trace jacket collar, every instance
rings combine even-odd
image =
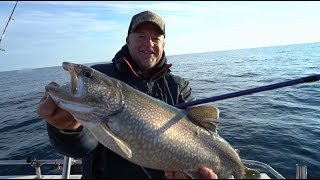
[[[118,51],[112,61],[120,72],[127,73],[131,74],[132,75],[137,78],[143,78],[142,74],[138,66],[134,61],[131,56],[128,49],[127,45],[125,45],[120,49],[122,50]],[[173,64],[167,64],[167,60],[164,52],[162,57],[156,66],[151,70],[151,74],[150,78],[147,79],[150,80],[154,80],[160,77],[168,71],[170,71],[169,67],[170,68]]]

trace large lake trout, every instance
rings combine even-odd
[[[176,108],[143,93],[118,80],[101,73],[89,67],[83,65],[64,62],[62,67],[71,74],[71,82],[66,86],[59,87],[50,85],[46,86],[46,89],[59,107],[66,110],[72,114],[84,127],[89,129],[99,142],[121,156],[134,163],[144,167],[160,170],[168,171],[183,172],[189,174],[192,178],[197,178],[198,169],[202,166],[206,166],[214,170],[220,178],[259,178],[260,174],[256,171],[245,167],[241,161],[236,151],[232,148],[230,144],[217,134],[214,130],[214,126],[206,125],[211,123],[199,119],[203,113],[201,109],[197,111],[197,107],[191,107],[189,111]]]

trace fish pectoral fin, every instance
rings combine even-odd
[[[111,132],[111,131],[105,124],[101,123],[100,122],[100,127],[110,136],[121,150],[126,154],[128,158],[131,158],[132,156],[132,152],[130,148],[122,141],[116,136]]]

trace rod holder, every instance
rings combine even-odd
[[[307,167],[306,165],[296,164],[296,179],[307,179]]]
[[[64,156],[63,170],[62,173],[62,179],[70,179],[71,166],[72,164],[71,165],[72,158],[70,157]]]
[[[40,166],[36,167],[35,166],[36,172],[36,179],[42,179],[41,170]]]

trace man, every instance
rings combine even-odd
[[[154,13],[149,11],[144,11],[133,16],[129,28],[126,43],[122,48],[115,56],[110,64],[98,64],[91,67],[112,77],[116,78],[145,93],[172,105],[193,100],[194,98],[191,93],[191,89],[188,82],[182,78],[174,75],[170,73],[171,64],[168,64],[164,51],[165,43],[165,25],[161,17]],[[57,150],[64,155],[76,158],[82,158],[83,165],[82,178],[107,178],[109,177],[120,178],[189,178],[186,174],[179,172],[165,172],[141,167],[130,162],[121,157],[102,145],[95,139],[91,133],[72,117],[72,115],[58,107],[46,92],[38,107],[38,114],[47,121],[47,128],[50,141]],[[204,167],[199,169],[200,177],[207,178],[217,178],[216,174],[210,169]],[[59,86],[56,82],[50,83]]]

